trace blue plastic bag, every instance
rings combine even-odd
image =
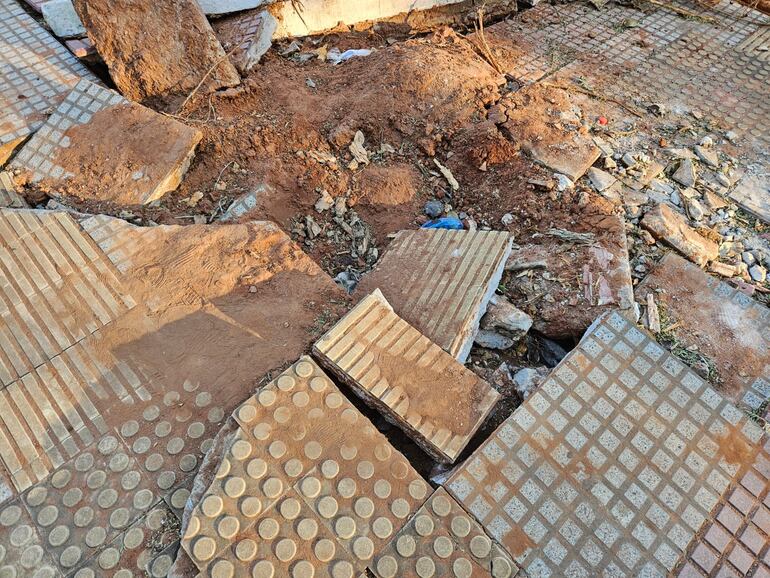
[[[448,217],[443,217],[426,222],[421,228],[432,229],[449,229],[460,230],[464,229],[463,223],[459,218],[447,216]]]

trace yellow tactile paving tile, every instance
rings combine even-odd
[[[499,394],[487,383],[478,377],[396,314],[380,292],[376,290],[364,299],[314,345],[316,357],[367,402],[382,412],[385,417],[406,431],[427,452],[438,460],[449,463],[454,462],[499,399]]]

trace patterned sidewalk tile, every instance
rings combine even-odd
[[[71,88],[82,78],[98,82],[96,78],[48,32],[23,10],[16,0],[0,0],[0,41],[4,47],[0,55],[0,78],[4,79],[0,87],[0,167],[16,148],[45,122],[49,109],[57,106]]]
[[[317,358],[368,403],[381,411],[386,418],[400,427],[432,456],[441,461],[451,463],[455,461],[494,406],[500,394],[396,314],[380,292],[376,290],[364,299],[314,345],[313,351]]]
[[[29,173],[32,182],[46,180],[55,185],[81,174],[82,165],[87,163],[91,172],[87,185],[90,189],[82,194],[100,201],[109,201],[122,204],[145,204],[158,199],[178,186],[192,159],[196,146],[203,136],[200,132],[150,109],[124,99],[119,93],[82,79],[70,92],[45,123],[23,147],[11,163],[11,167]],[[98,131],[104,132],[107,128],[97,123],[107,123],[110,132],[125,127],[125,141],[117,152],[111,139],[98,139]],[[148,154],[134,139],[153,140],[152,154]]]
[[[388,539],[426,499],[429,488],[408,463],[345,398],[309,357],[304,357],[233,412],[238,426],[209,487],[193,510],[183,534],[182,546],[205,576],[234,568],[238,576],[251,572],[268,571],[267,566],[282,568],[285,576],[288,562],[302,558],[301,568],[309,572],[308,563],[320,572],[330,572],[340,564],[340,576],[352,576],[364,570]],[[275,554],[259,556],[253,539],[255,532],[268,541],[285,534],[275,545]],[[299,551],[294,533],[308,536]],[[284,520],[278,520],[269,512],[278,510]],[[292,526],[290,522],[301,516],[303,523]],[[338,561],[319,569],[316,563]]]
[[[8,172],[2,171],[0,174],[0,207],[5,208],[27,208],[27,202],[16,192],[14,183],[11,176]]]
[[[495,578],[508,578],[515,575],[518,569],[506,552],[491,539],[478,524],[443,488],[438,488],[410,522],[393,538],[388,546],[374,562],[373,571],[380,578],[393,578],[397,576],[413,576],[422,578],[426,576],[466,578],[473,576],[491,576]]]
[[[530,576],[595,576],[603,573],[618,576],[664,576],[674,569],[698,531],[702,529],[736,475],[753,463],[763,431],[727,400],[617,312],[602,316],[544,383],[448,481],[446,488],[516,560]],[[735,453],[736,443],[747,451]]]
[[[0,507],[0,569],[9,576],[58,576],[57,571],[46,544],[42,541],[30,516],[19,499]]]
[[[508,233],[496,231],[459,231],[422,229],[415,231],[399,231],[373,271],[363,278],[356,293],[363,296],[379,288],[397,314],[427,337],[461,362],[467,359],[483,313],[502,276],[506,260],[511,250],[512,239]]]

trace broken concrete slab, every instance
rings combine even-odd
[[[516,575],[518,569],[505,551],[489,537],[479,525],[443,488],[439,487],[403,529],[395,535],[387,547],[374,561],[371,567],[378,578],[437,576],[460,578],[491,576],[499,578],[508,578]]]
[[[502,277],[505,261],[509,254],[512,240],[507,232],[431,230],[424,229],[415,231],[399,231],[373,271],[362,279],[357,290],[359,295],[365,295],[379,288],[397,314],[427,337],[461,362],[467,359],[481,318]]]
[[[731,199],[744,209],[765,222],[770,224],[770,174],[748,174],[743,177],[729,195]]]
[[[242,74],[247,74],[260,60],[269,49],[278,24],[274,16],[264,9],[258,12],[252,11],[229,18],[219,19],[213,23],[213,28],[224,49],[230,56],[231,61]]]
[[[702,236],[689,226],[685,217],[680,214],[667,204],[663,203],[647,211],[641,221],[641,225],[648,230],[657,238],[664,241],[698,265],[703,267],[710,261],[717,259],[719,255],[718,245],[709,239]]]
[[[508,259],[503,285],[507,288],[506,294],[513,303],[531,316],[534,329],[552,339],[579,338],[600,314],[613,308],[628,309],[633,307],[633,288],[624,221],[619,216],[611,215],[585,218],[582,228],[594,232],[594,240],[587,244],[565,242],[551,236],[539,236],[530,244],[515,248]]]
[[[598,192],[604,191],[612,186],[616,181],[615,177],[603,170],[594,167],[588,168],[587,175],[589,180],[594,189]]]
[[[27,203],[16,191],[15,185],[11,176],[8,172],[2,171],[0,173],[0,208],[27,208]]]
[[[235,220],[240,218],[256,208],[260,199],[266,195],[269,195],[272,190],[268,185],[260,185],[253,190],[239,197],[233,201],[219,220],[225,222]]]
[[[365,298],[313,346],[313,352],[320,362],[351,388],[368,404],[376,408],[390,421],[405,431],[432,457],[446,463],[454,462],[500,397],[496,391],[396,314],[378,289]]]
[[[580,118],[573,112],[577,108],[568,92],[557,88],[544,88],[538,87],[525,87],[513,95],[512,100],[515,106],[506,108],[507,121],[501,126],[515,142],[537,162],[557,173],[565,175],[573,182],[580,178],[600,156],[601,152],[590,136],[583,135],[580,131]],[[533,118],[543,119],[538,122],[533,122]]]
[[[519,339],[528,332],[533,322],[532,318],[528,315],[514,306],[503,296],[495,294],[491,298],[486,312],[481,321],[480,325],[483,329],[498,330],[515,339]]]
[[[289,568],[298,565],[306,574],[352,576],[364,570],[428,497],[429,488],[399,452],[355,408],[311,359],[305,356],[234,410],[236,429],[228,436],[226,453],[213,470],[200,501],[189,505],[181,544],[194,563],[208,575],[217,575],[217,568],[235,569],[235,574],[291,576]]]
[[[13,0],[1,0],[0,5],[0,40],[5,48],[0,53],[0,75],[3,79],[0,89],[0,107],[3,111],[3,120],[0,124],[0,167],[4,164],[18,146],[42,125],[50,112],[50,108],[55,107],[82,77],[97,82],[96,77],[91,73]]]
[[[509,553],[528,575],[574,576],[617,575],[666,576],[677,566],[689,544],[697,540],[714,507],[721,502],[738,473],[752,464],[763,438],[763,431],[738,409],[623,316],[616,312],[604,314],[549,377],[450,478],[445,487]]]
[[[157,97],[186,96],[201,85],[205,91],[239,85],[240,78],[215,36],[207,20],[195,0],[172,0],[159,5],[151,4],[139,5],[132,0],[74,0],[75,8],[119,90],[130,100],[141,101]]]
[[[665,313],[669,325],[677,325],[673,331],[680,346],[702,354],[713,363],[714,377],[725,395],[751,409],[758,410],[770,396],[770,333],[770,310],[723,281],[710,276],[677,255],[668,253],[636,288],[637,298],[642,299],[651,293]]]
[[[75,10],[71,0],[48,0],[41,5],[42,14],[46,22],[56,36],[63,38],[67,38],[82,37],[86,35],[86,30]]]
[[[197,3],[206,15],[214,16],[254,9],[266,3],[271,3],[272,0],[197,0]]]
[[[62,212],[0,209],[0,301],[10,308],[0,319],[0,481],[5,479],[24,502],[23,509],[36,513],[27,525],[50,554],[27,559],[26,576],[48,565],[64,576],[96,567],[131,567],[165,576],[171,557],[168,549],[154,549],[138,561],[138,550],[116,546],[135,539],[150,512],[166,504],[177,528],[194,476],[223,421],[263,374],[292,361],[308,347],[320,312],[312,303],[328,303],[342,295],[333,283],[276,225],[255,222],[225,227],[137,227],[107,216],[84,217]],[[12,532],[0,532],[1,551],[23,554]],[[228,359],[228,372],[222,373],[220,360]]]
[[[115,92],[83,80],[76,85],[37,133],[22,148],[9,166],[25,173],[27,180],[35,183],[43,181],[51,188],[66,183],[67,191],[83,199],[129,205],[150,203],[178,186],[192,159],[196,147],[203,135],[199,131],[135,103],[130,103]],[[115,148],[115,142],[120,142],[122,146]]]

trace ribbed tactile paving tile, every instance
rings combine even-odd
[[[373,571],[380,578],[394,578],[398,576],[417,576],[421,578],[453,576],[457,578],[467,578],[471,576],[491,576],[495,578],[511,578],[519,570],[506,552],[489,537],[479,525],[443,488],[438,488],[424,505],[374,562]]]
[[[365,295],[376,289],[380,289],[397,314],[435,343],[462,362],[467,359],[482,315],[502,276],[505,262],[511,249],[512,239],[508,232],[488,231],[421,230],[399,231],[373,271],[363,278],[358,289],[358,295]]]
[[[478,377],[396,314],[380,291],[376,291],[366,297],[313,346],[314,355],[369,404],[380,410],[387,419],[402,428],[427,452],[438,460],[450,463],[455,461],[494,406],[500,395],[488,383]]]
[[[51,108],[55,107],[82,77],[97,82],[96,78],[48,32],[23,10],[16,0],[0,0],[0,43],[4,47],[0,54],[0,132],[0,167],[20,143],[43,124]]]
[[[316,538],[308,538],[306,556],[327,562],[335,558],[341,565],[340,576],[351,576],[364,570],[391,534],[397,532],[410,516],[426,499],[429,488],[409,464],[346,399],[310,358],[304,357],[241,405],[233,414],[239,427],[229,439],[229,445],[211,484],[193,510],[183,534],[182,545],[195,563],[205,574],[214,576],[218,568],[234,568],[236,575],[267,570],[267,564],[257,565],[259,558],[247,539],[262,534],[262,526],[289,531],[288,522],[278,520],[268,521],[270,508],[287,518],[281,506],[291,497],[289,509],[293,511],[296,497],[309,522],[291,531],[310,534],[308,526],[318,527]],[[316,562],[306,557],[300,566],[294,553],[282,560],[276,545],[275,557],[265,561],[275,565],[282,562],[283,573],[276,571],[276,575],[300,575]],[[319,572],[332,572],[335,564],[315,568]],[[279,534],[277,530],[262,538],[270,540]]]
[[[666,576],[677,564],[697,533],[703,528],[739,470],[752,465],[764,433],[736,407],[617,312],[602,316],[532,397],[528,398],[447,482],[447,489],[513,557],[529,575],[578,576]]]
[[[12,179],[9,173],[2,171],[0,174],[0,207],[7,208],[26,208],[28,203],[17,193]]]

